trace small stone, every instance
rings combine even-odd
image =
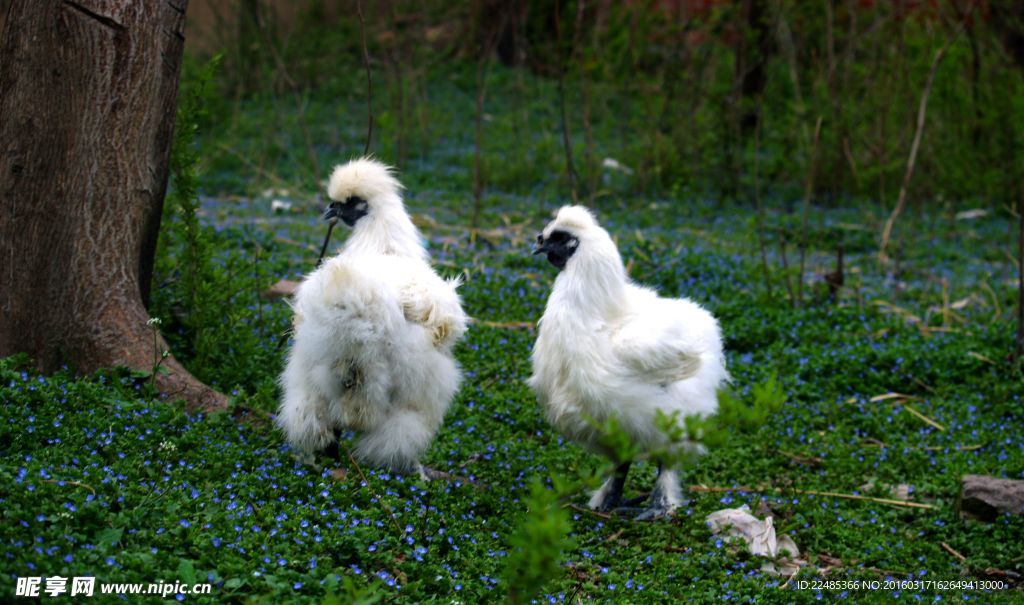
[[[1024,515],[1024,481],[1003,479],[979,475],[964,475],[961,479],[960,493],[958,501],[958,508],[962,520],[979,520],[988,522],[993,520],[1000,514]]]
[[[282,279],[267,289],[260,292],[260,296],[265,299],[270,300],[278,298],[289,298],[293,297],[296,290],[301,282],[286,280]]]

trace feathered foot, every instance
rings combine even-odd
[[[340,432],[336,428],[334,431],[334,439],[323,451],[323,455],[333,461],[335,465],[341,465],[340,442]]]
[[[612,476],[598,490],[594,492],[588,505],[593,510],[612,510],[617,508],[622,505],[623,499],[623,489],[631,462],[626,462],[617,466]]]
[[[650,495],[651,503],[635,520],[640,521],[652,521],[666,517],[675,509],[688,503],[683,498],[676,469],[661,469],[653,491]]]

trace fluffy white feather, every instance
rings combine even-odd
[[[371,464],[393,468],[418,467],[418,458],[430,444],[460,383],[460,373],[450,348],[465,333],[467,320],[456,291],[459,280],[444,280],[429,267],[427,254],[398,194],[400,186],[385,165],[365,158],[335,168],[327,191],[333,200],[342,201],[354,196],[366,201],[366,214],[357,219],[342,251],[309,275],[299,287],[294,298],[294,343],[281,381],[283,392],[278,421],[289,441],[304,451],[319,451],[334,442],[334,429],[350,429],[363,433],[353,453]]]
[[[587,416],[603,424],[614,414],[633,443],[643,451],[667,446],[667,437],[655,428],[656,410],[670,416],[677,411],[683,416],[714,414],[717,410],[717,390],[727,379],[719,325],[712,315],[690,299],[661,299],[655,291],[632,283],[627,277],[622,260],[609,234],[599,226],[591,211],[579,206],[564,206],[539,237],[543,247],[561,236],[568,258],[551,262],[565,262],[547,303],[532,356],[533,374],[529,382],[544,407],[547,420],[568,437],[592,452],[609,457],[615,455],[599,443],[602,433],[586,420]],[[659,476],[656,492],[669,510],[681,501],[676,473],[669,468]],[[602,507],[610,490],[611,480],[591,498],[591,507]],[[703,451],[697,444],[683,446],[693,454]]]

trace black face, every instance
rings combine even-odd
[[[577,238],[564,231],[556,230],[545,240],[542,234],[538,236],[538,247],[533,251],[533,255],[546,253],[549,262],[556,267],[560,269],[564,268],[569,258],[575,253],[579,246],[579,242]]]
[[[335,217],[339,217],[348,227],[353,227],[359,219],[368,214],[368,203],[363,199],[357,196],[350,196],[344,202],[334,201],[329,204],[325,212],[324,219],[328,220]]]

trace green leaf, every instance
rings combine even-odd
[[[102,549],[106,549],[120,541],[124,528],[123,527],[105,529],[98,534],[96,538],[97,546]]]

